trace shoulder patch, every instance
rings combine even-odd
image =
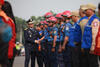
[[[69,28],[70,27],[66,26],[66,30],[69,30]]]
[[[97,19],[92,20],[94,21],[98,21],[99,23],[99,20]]]
[[[93,24],[94,27],[97,27],[99,24],[99,20],[98,19],[94,19]]]
[[[94,27],[98,26],[98,24],[99,23],[95,22],[93,24]]]

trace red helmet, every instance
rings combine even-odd
[[[55,17],[51,17],[47,20],[53,22],[57,22],[57,19]]]
[[[62,13],[58,13],[56,16],[56,18],[63,18],[62,15]]]
[[[0,4],[3,5],[4,5],[4,0],[0,0]]]
[[[49,12],[48,12],[43,16],[45,17],[49,17],[53,16],[53,13]]]
[[[71,15],[71,11],[67,10],[68,11],[64,11],[62,14],[62,16],[70,17]]]
[[[41,21],[39,22],[42,24],[45,22]]]
[[[44,24],[48,24],[48,22],[44,21],[43,22]]]

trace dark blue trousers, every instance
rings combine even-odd
[[[98,60],[98,56],[96,55],[88,53],[90,52],[90,49],[84,49],[84,52],[81,52],[81,66],[79,67],[99,67]]]
[[[48,56],[48,51],[47,42],[43,42],[41,43],[42,47],[42,52],[43,58],[43,62],[45,66],[45,67],[49,67],[49,63]]]
[[[43,67],[43,55],[42,51],[38,51],[38,46],[37,45],[35,46],[25,46],[25,67],[29,67],[29,62],[31,58],[31,67],[35,67],[35,59],[37,56],[37,62],[39,67]]]
[[[25,67],[29,67],[29,62],[31,58],[31,67],[35,67],[35,51],[31,50],[32,48],[28,46],[25,46]]]
[[[48,45],[48,59],[49,67],[58,67],[57,58],[57,48],[54,49],[56,49],[55,52],[53,52],[51,51],[52,47],[52,44],[48,44],[47,47]]]
[[[71,53],[70,49],[66,44],[66,47],[64,51],[62,52],[64,61],[65,67],[71,67]]]

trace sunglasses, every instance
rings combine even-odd
[[[58,17],[55,18],[59,19],[63,19],[64,18]]]
[[[48,21],[48,23],[55,23],[55,21]]]

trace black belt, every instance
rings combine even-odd
[[[77,46],[81,45],[81,43],[79,42],[75,42],[73,43]]]
[[[51,42],[47,42],[47,44],[53,45],[53,41],[49,41]],[[61,43],[57,41],[56,43],[57,45]]]
[[[52,45],[53,45],[53,41],[49,41],[51,42],[47,42],[47,44]]]

